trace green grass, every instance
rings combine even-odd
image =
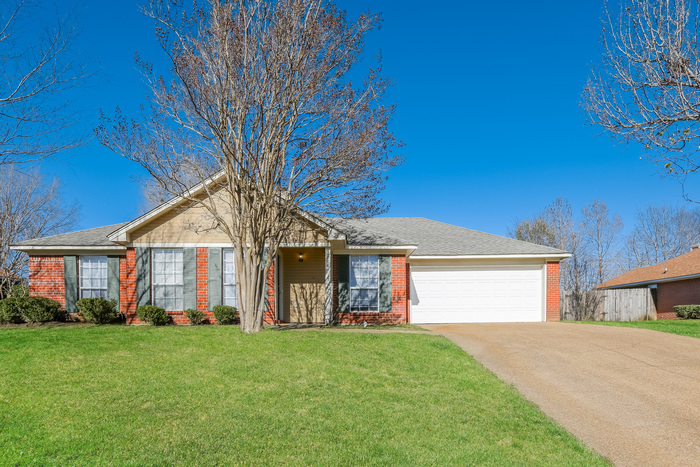
[[[600,324],[609,326],[628,327],[648,329],[664,332],[672,333],[685,336],[700,338],[700,320],[659,320],[655,321],[643,321],[621,322],[587,322],[587,324]]]
[[[63,326],[59,327],[0,328],[0,465],[212,465],[216,464],[353,465],[608,465],[604,461],[445,338],[417,333],[362,333],[315,331],[264,331],[256,335],[244,335],[235,327],[214,326],[190,327]]]

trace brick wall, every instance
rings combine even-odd
[[[120,258],[120,312],[125,315],[127,324],[144,324],[136,316],[137,303],[136,284],[136,254],[134,248],[127,248],[126,256]]]
[[[340,324],[363,324],[365,321],[369,324],[381,323],[402,324],[408,323],[409,316],[408,297],[409,299],[408,288],[409,269],[404,255],[392,255],[392,313],[386,313],[373,312],[369,313],[338,313],[338,262],[337,255],[333,255],[333,310],[336,321]]]
[[[560,266],[559,262],[547,262],[546,267],[546,321],[560,321]]]
[[[213,312],[209,310],[209,306],[208,297],[209,293],[208,276],[208,261],[209,255],[207,247],[198,247],[196,251],[196,259],[197,263],[196,268],[197,285],[196,286],[196,309],[204,312],[209,323],[216,323]],[[189,325],[189,320],[185,323]]]
[[[700,279],[690,279],[688,280],[660,283],[657,286],[657,292],[656,296],[657,300],[657,319],[673,319],[677,318],[673,308],[676,305],[700,304]]]
[[[275,266],[273,261],[270,267],[268,272],[267,283],[267,302],[268,306],[264,313],[263,320],[264,324],[272,324],[276,321],[275,302]]]
[[[63,256],[30,256],[28,269],[29,279],[29,292],[31,296],[39,296],[52,299],[60,303],[62,307],[65,307],[64,261]]]

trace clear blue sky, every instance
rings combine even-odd
[[[388,99],[398,104],[392,129],[403,142],[404,166],[392,170],[384,198],[392,205],[387,216],[420,216],[505,236],[512,221],[532,216],[557,197],[567,197],[576,209],[597,198],[605,201],[613,212],[619,213],[629,230],[635,210],[656,203],[684,204],[679,183],[661,177],[651,162],[640,158],[639,148],[615,144],[597,129],[587,126],[579,102],[590,64],[599,59],[603,0],[578,2],[505,0],[498,2],[375,0],[345,0],[337,2],[352,17],[368,9],[383,13],[383,29],[370,35],[365,54],[371,58],[381,49],[386,73],[395,82]],[[145,58],[160,57],[151,22],[138,11],[139,1],[81,1],[77,8],[82,32],[75,49],[92,60],[99,73],[91,87],[79,90],[78,103],[85,113],[80,125],[87,132],[96,126],[99,107],[112,114],[116,105],[129,112],[145,101],[146,91],[132,61],[136,50]],[[65,200],[78,202],[81,207],[80,229],[131,220],[140,214],[141,191],[132,178],[144,174],[138,165],[120,158],[94,141],[42,166],[45,175],[61,178]],[[62,0],[59,9],[71,3]]]

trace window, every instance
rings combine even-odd
[[[234,249],[223,249],[223,305],[238,307],[236,283],[236,277],[234,257]]]
[[[80,298],[96,298],[101,297],[106,298],[107,292],[107,256],[80,256],[79,272]]]
[[[378,297],[379,265],[378,256],[351,256],[349,261],[350,269],[350,312],[378,312]]]
[[[152,249],[152,271],[153,293],[153,301],[154,305],[161,307],[168,311],[182,311],[183,307],[183,252],[179,249]]]

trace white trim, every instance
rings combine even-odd
[[[546,259],[559,260],[568,258],[572,255],[569,253],[564,254],[525,254],[503,255],[462,255],[446,256],[434,255],[410,256],[408,260],[444,260],[467,259],[525,259],[529,258],[538,259]]]
[[[234,248],[234,243],[177,243],[159,242],[157,243],[135,243],[129,244],[129,247],[139,247],[162,248],[179,248],[202,247],[213,247],[230,248]]]
[[[373,249],[380,250],[388,250],[386,249],[395,250],[408,250],[415,251],[418,245],[351,245],[349,244],[345,246],[345,249],[352,249],[375,250]]]
[[[325,250],[325,324],[330,324],[332,320],[332,316],[333,312],[332,307],[333,292],[332,271],[332,257],[331,250],[328,246]]]
[[[671,277],[662,279],[645,281],[624,284],[612,286],[602,287],[599,289],[611,289],[628,288],[632,288],[636,286],[651,285],[659,283],[671,282],[685,280],[700,278],[700,273],[696,274],[692,274],[688,275]]]
[[[544,262],[542,270],[542,282],[543,286],[542,291],[542,314],[541,318],[542,322],[547,322],[547,303],[548,283],[547,279],[548,275],[548,262]],[[561,315],[561,308],[560,313]]]
[[[308,242],[304,243],[304,242],[295,243],[284,243],[280,244],[279,248],[301,248],[324,247],[329,247],[331,243],[327,242]]]
[[[121,245],[107,246],[88,246],[84,245],[80,246],[20,246],[10,246],[10,249],[18,251],[32,250],[92,250],[105,251],[114,250],[125,251],[126,247]]]

